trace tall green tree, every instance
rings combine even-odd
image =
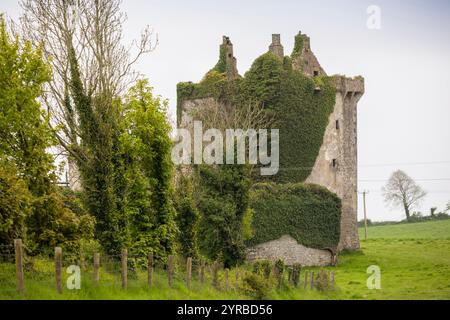
[[[79,169],[81,184],[87,209],[97,218],[96,235],[109,254],[117,254],[129,241],[129,223],[122,200],[122,193],[127,192],[128,185],[123,184],[121,171],[120,140],[121,100],[127,89],[139,77],[132,67],[141,55],[153,49],[151,33],[148,28],[143,32],[136,56],[132,56],[129,48],[123,44],[122,25],[127,18],[120,8],[121,0],[101,1],[94,0],[78,1],[54,0],[22,0],[24,14],[22,18],[23,28],[35,43],[42,43],[42,53],[52,67],[53,75],[43,98],[47,107],[52,111],[52,123],[56,124],[55,129],[59,143]]]
[[[172,181],[173,169],[171,158],[171,152],[172,142],[170,136],[171,128],[167,114],[168,102],[154,95],[150,86],[148,80],[140,80],[130,90],[124,102],[123,112],[124,116],[121,123],[122,133],[120,139],[121,150],[120,154],[121,162],[120,178],[117,184],[117,193],[121,200],[121,206],[129,219],[130,231],[130,236],[133,241],[130,245],[136,251],[146,253],[150,251],[163,256],[173,251],[176,235],[175,212],[172,201],[173,193]]]
[[[245,257],[245,247],[244,242],[245,238],[244,229],[244,221],[245,215],[248,209],[249,199],[249,191],[251,184],[249,168],[243,165],[228,165],[212,166],[202,165],[198,167],[198,175],[196,185],[199,190],[198,195],[198,208],[201,213],[199,232],[199,239],[200,247],[203,253],[210,258],[223,261],[226,267],[234,266],[242,262]]]
[[[188,173],[183,171],[182,167],[177,173],[177,179],[175,197],[175,207],[177,214],[177,225],[179,229],[178,238],[181,254],[185,257],[189,257],[196,258],[198,255],[198,227],[200,215],[195,205],[194,200],[192,178]]]
[[[1,190],[0,197],[3,204],[0,224],[6,233],[8,226],[14,229],[7,240],[11,241],[11,236],[27,239],[28,247],[35,251],[42,250],[56,245],[75,241],[81,237],[82,233],[79,228],[81,219],[65,206],[56,186],[56,177],[53,156],[46,151],[57,143],[49,124],[49,115],[42,109],[38,99],[42,96],[44,84],[50,80],[51,74],[49,66],[43,61],[41,48],[34,49],[29,41],[21,41],[18,36],[13,37],[7,32],[5,21],[0,16],[0,142]],[[28,192],[21,191],[25,185]],[[86,223],[90,217],[83,217]]]

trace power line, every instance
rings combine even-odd
[[[390,163],[370,164],[364,164],[358,165],[361,167],[375,167],[390,166],[394,166],[413,165],[424,165],[443,164],[450,164],[450,161],[446,161],[448,160],[444,161],[438,161],[422,162],[418,162],[394,163]]]
[[[426,179],[412,179],[415,181],[450,181],[450,178],[428,178]],[[358,182],[386,182],[390,180],[388,179],[370,179],[366,180],[358,180]]]

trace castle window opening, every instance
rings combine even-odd
[[[313,73],[314,77],[317,77],[319,74],[320,73],[316,70],[315,69]]]
[[[338,167],[337,166],[337,159],[333,159],[332,162],[333,169],[334,168]]]
[[[335,124],[336,122],[336,130],[339,130],[340,129],[340,125],[339,120],[336,120]]]

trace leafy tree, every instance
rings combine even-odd
[[[415,182],[415,181],[404,172],[399,169],[392,174],[385,187],[383,187],[383,192],[386,203],[396,206],[403,207],[407,220],[410,221],[411,219],[411,210],[418,205],[421,200],[425,197],[427,193],[418,185]]]
[[[151,34],[147,28],[142,35],[136,57],[132,57],[130,50],[123,45],[122,26],[127,16],[120,10],[120,0],[102,1],[25,0],[21,1],[24,11],[22,20],[23,29],[34,43],[42,43],[42,50],[45,60],[52,66],[53,74],[43,98],[47,108],[52,112],[52,123],[56,124],[55,131],[59,143],[74,162],[79,170],[84,199],[87,209],[97,218],[96,235],[109,254],[117,254],[129,242],[129,226],[122,198],[128,187],[120,173],[123,160],[118,152],[120,149],[121,105],[120,101],[127,88],[137,79],[138,74],[134,72],[132,66],[141,55],[152,50]],[[170,215],[166,209],[162,215]],[[168,196],[163,194],[160,198]]]
[[[41,48],[34,49],[29,41],[21,42],[18,37],[11,37],[6,29],[6,23],[0,17],[0,88],[0,155],[2,199],[4,203],[1,225],[4,232],[10,235],[6,239],[10,241],[12,236],[19,236],[27,239],[27,245],[34,251],[41,251],[59,244],[76,244],[79,239],[86,234],[80,230],[81,220],[92,226],[92,219],[88,216],[79,217],[69,209],[64,206],[63,200],[56,186],[56,176],[52,156],[46,151],[57,142],[49,125],[49,115],[42,110],[38,99],[42,94],[44,85],[50,78],[50,68],[43,62]],[[22,190],[26,186],[28,192]],[[19,215],[18,210],[24,210]]]
[[[171,127],[167,115],[168,102],[154,96],[147,80],[140,80],[130,90],[123,107],[124,119],[121,123],[120,149],[121,177],[117,184],[116,191],[121,200],[119,202],[127,217],[130,228],[130,235],[133,240],[132,247],[145,253],[152,251],[159,255],[164,255],[173,251],[176,234],[175,215],[172,200],[173,192],[171,183],[173,172],[173,166],[171,160],[171,150],[172,142],[170,136]]]
[[[202,165],[198,167],[198,179],[196,185],[199,190],[198,201],[198,206],[201,216],[199,231],[199,240],[201,249],[210,259],[221,259],[226,267],[234,266],[242,262],[245,256],[245,250],[243,228],[244,219],[248,208],[249,198],[249,191],[251,184],[249,170],[246,166],[240,165],[223,165],[215,167],[211,166]]]
[[[175,208],[177,212],[177,225],[179,229],[179,234],[178,238],[182,255],[186,257],[192,257],[194,258],[198,256],[198,224],[200,215],[194,203],[193,194],[192,181],[190,176],[180,170],[177,175],[178,181],[175,196]]]
[[[12,244],[14,239],[25,239],[26,231],[25,221],[30,211],[31,197],[27,186],[23,180],[19,178],[17,170],[15,167],[2,162],[0,165],[0,244]]]

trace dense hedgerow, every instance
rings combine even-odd
[[[307,184],[285,184],[261,183],[254,186],[250,194],[250,205],[254,210],[253,224],[254,237],[246,243],[250,245],[255,245],[276,239],[284,235],[289,235],[305,246],[319,249],[336,247],[339,241],[340,234],[341,201],[335,194],[320,186]]]

